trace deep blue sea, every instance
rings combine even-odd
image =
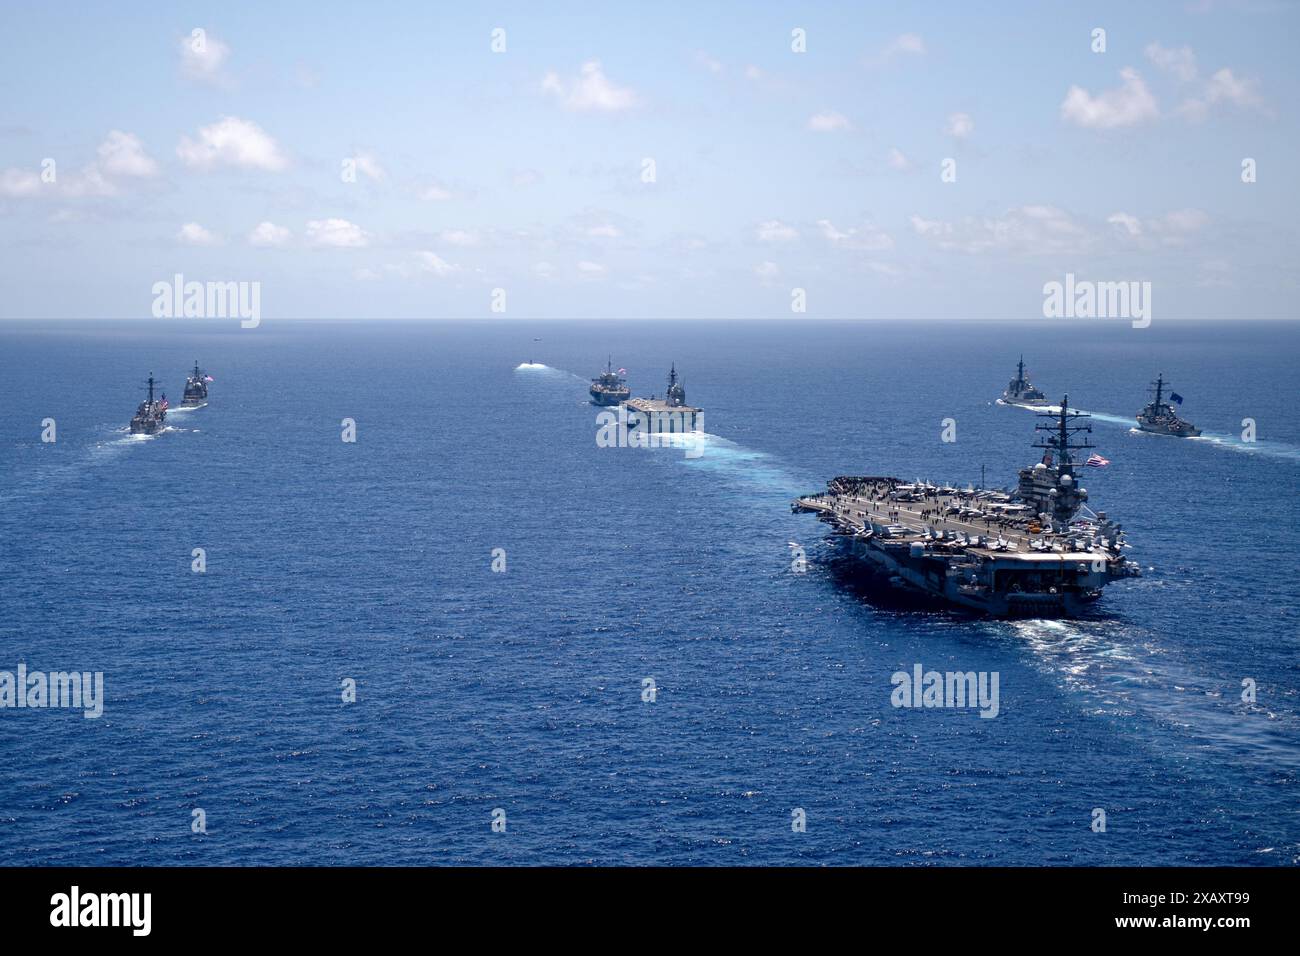
[[[1300,327],[1295,324],[959,323],[268,322],[248,331],[226,322],[0,323],[0,669],[103,671],[104,716],[54,709],[0,709],[0,864],[1295,864],[1300,858],[1300,503]],[[883,474],[1004,485],[1035,460],[1032,412],[995,404],[1022,350],[1036,385],[1095,413],[1093,441],[1112,466],[1086,472],[1092,505],[1124,523],[1145,577],[1112,585],[1086,619],[1004,621],[896,606],[847,578],[816,519],[790,513],[789,502],[839,474]],[[673,449],[599,448],[586,384],[612,354],[637,394],[661,393],[672,361],[713,437],[698,460]],[[914,666],[1000,674],[1000,711],[892,708],[890,675]],[[124,430],[152,370],[176,404],[195,358],[214,378],[207,407],[171,413],[167,433],[134,439]],[[1184,441],[1135,433],[1130,426],[1156,373],[1164,371],[1205,438]],[[807,550],[807,573],[792,571],[791,541]],[[57,442],[40,441],[42,419],[56,419]],[[207,573],[191,571],[192,549],[206,549]],[[1259,441],[1241,441],[1242,419],[1255,419]],[[941,442],[943,419],[956,419],[957,442]],[[356,420],[356,443],[340,440],[342,419]],[[806,811],[806,833],[791,830],[793,809]],[[1106,811],[1106,832],[1092,832],[1094,807]],[[356,703],[341,700],[346,678],[357,682]],[[195,809],[204,810],[207,834],[192,832]],[[1242,701],[1243,679],[1255,681],[1257,700]]]

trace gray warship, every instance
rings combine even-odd
[[[1201,430],[1177,415],[1172,405],[1164,400],[1164,388],[1167,384],[1161,372],[1152,386],[1154,397],[1138,414],[1136,419],[1138,427],[1143,431],[1177,437],[1196,437],[1201,435]],[[1184,398],[1171,390],[1168,398],[1180,406]]]
[[[606,372],[602,373],[592,381],[589,393],[594,404],[601,406],[617,406],[630,398],[631,392],[625,381],[620,374],[623,370],[616,372],[612,369],[612,356],[608,363]]]
[[[791,506],[796,513],[812,513],[831,526],[833,537],[863,569],[887,578],[889,584],[908,593],[997,616],[1073,616],[1097,600],[1108,583],[1141,574],[1137,565],[1124,556],[1128,546],[1121,526],[1087,508],[1088,492],[1077,484],[1075,453],[1093,448],[1085,436],[1092,431],[1087,414],[1070,409],[1066,395],[1057,413],[1040,413],[1035,429],[1045,454],[1039,463],[1021,470],[1015,492],[905,482],[897,478],[840,476],[829,482],[827,491],[797,499]]]
[[[632,412],[639,414],[650,426],[650,431],[667,432],[691,432],[703,429],[703,409],[687,405],[684,386],[675,370],[675,362],[670,369],[667,389],[663,399],[658,399],[652,394],[649,399],[643,398],[629,399],[622,403]]]
[[[136,413],[130,422],[130,433],[152,435],[162,431],[165,426],[165,422],[168,402],[164,393],[155,401],[154,394],[155,380],[151,372],[147,382],[148,395],[147,399],[139,405]]]
[[[1048,403],[1047,395],[1026,380],[1023,354],[1017,366],[1017,376],[1010,381],[1002,396],[1002,400],[1004,404],[1032,407],[1042,406]]]
[[[183,394],[182,405],[186,407],[196,407],[205,403],[208,396],[208,390],[207,383],[212,379],[201,371],[196,360],[192,373],[188,374]]]

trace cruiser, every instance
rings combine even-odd
[[[164,393],[156,401],[154,397],[155,380],[151,372],[147,382],[148,398],[140,404],[135,415],[130,422],[130,434],[141,434],[152,435],[164,430],[168,401]]]
[[[1018,371],[1016,377],[1010,381],[1002,396],[1002,400],[1004,404],[1032,407],[1047,405],[1047,396],[1026,379],[1023,358],[1022,354],[1017,367]]]
[[[188,407],[196,407],[205,403],[208,396],[207,383],[213,380],[200,370],[196,359],[193,371],[187,378],[183,396],[182,405]]]
[[[621,369],[616,372],[612,369],[612,357],[607,365],[607,370],[592,381],[589,393],[594,404],[601,406],[617,406],[631,397],[631,393],[622,376],[625,370]]]
[[[1040,413],[1035,431],[1041,434],[1042,461],[1021,471],[1015,492],[910,483],[891,477],[838,477],[829,482],[827,491],[795,500],[792,510],[816,514],[860,566],[887,579],[889,584],[901,591],[998,616],[1071,616],[1100,598],[1104,586],[1122,578],[1139,576],[1139,568],[1123,554],[1129,547],[1121,526],[1087,508],[1088,492],[1078,485],[1074,453],[1095,447],[1079,434],[1091,432],[1087,414],[1070,409],[1066,395],[1058,411]],[[1107,464],[1099,455],[1091,455],[1083,464],[1098,467]]]
[[[1196,437],[1201,435],[1201,430],[1179,417],[1175,412],[1173,406],[1164,400],[1164,387],[1169,384],[1163,380],[1163,372],[1152,385],[1154,393],[1154,400],[1146,405],[1138,415],[1136,420],[1139,428],[1144,431],[1178,437]],[[1171,390],[1168,399],[1180,406],[1184,397]]]

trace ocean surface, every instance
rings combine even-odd
[[[247,331],[230,322],[0,323],[0,670],[104,672],[103,717],[65,709],[0,709],[0,864],[1167,864],[1294,865],[1300,858],[1300,503],[1300,325],[1071,323],[271,322]],[[1123,522],[1145,577],[1113,584],[1086,619],[1005,621],[897,605],[849,576],[814,517],[791,514],[790,500],[841,474],[880,474],[1003,485],[1036,459],[1031,411],[995,404],[1022,351],[1037,385],[1095,414],[1093,441],[1112,465],[1085,473],[1092,506]],[[673,361],[711,436],[699,459],[674,449],[600,448],[585,388],[611,354],[637,394],[662,393]],[[915,666],[999,674],[1000,710],[893,708],[891,674]],[[195,358],[214,378],[207,407],[172,412],[161,436],[133,439],[125,429],[151,370],[176,404]],[[1135,433],[1131,418],[1163,371],[1206,436],[1184,441]],[[807,553],[806,574],[792,569],[792,541]],[[57,442],[41,442],[42,419],[56,419]],[[342,419],[356,420],[356,443],[341,441]],[[206,549],[206,573],[191,571],[193,549]],[[943,419],[955,419],[957,442],[941,442]],[[1258,441],[1241,441],[1243,418],[1255,420]],[[806,833],[791,829],[793,810],[806,812]],[[1106,811],[1106,832],[1093,832],[1094,808]]]

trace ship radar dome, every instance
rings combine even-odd
[[[1035,465],[1033,470],[1036,472],[1046,471],[1047,467],[1045,463],[1040,462]]]

